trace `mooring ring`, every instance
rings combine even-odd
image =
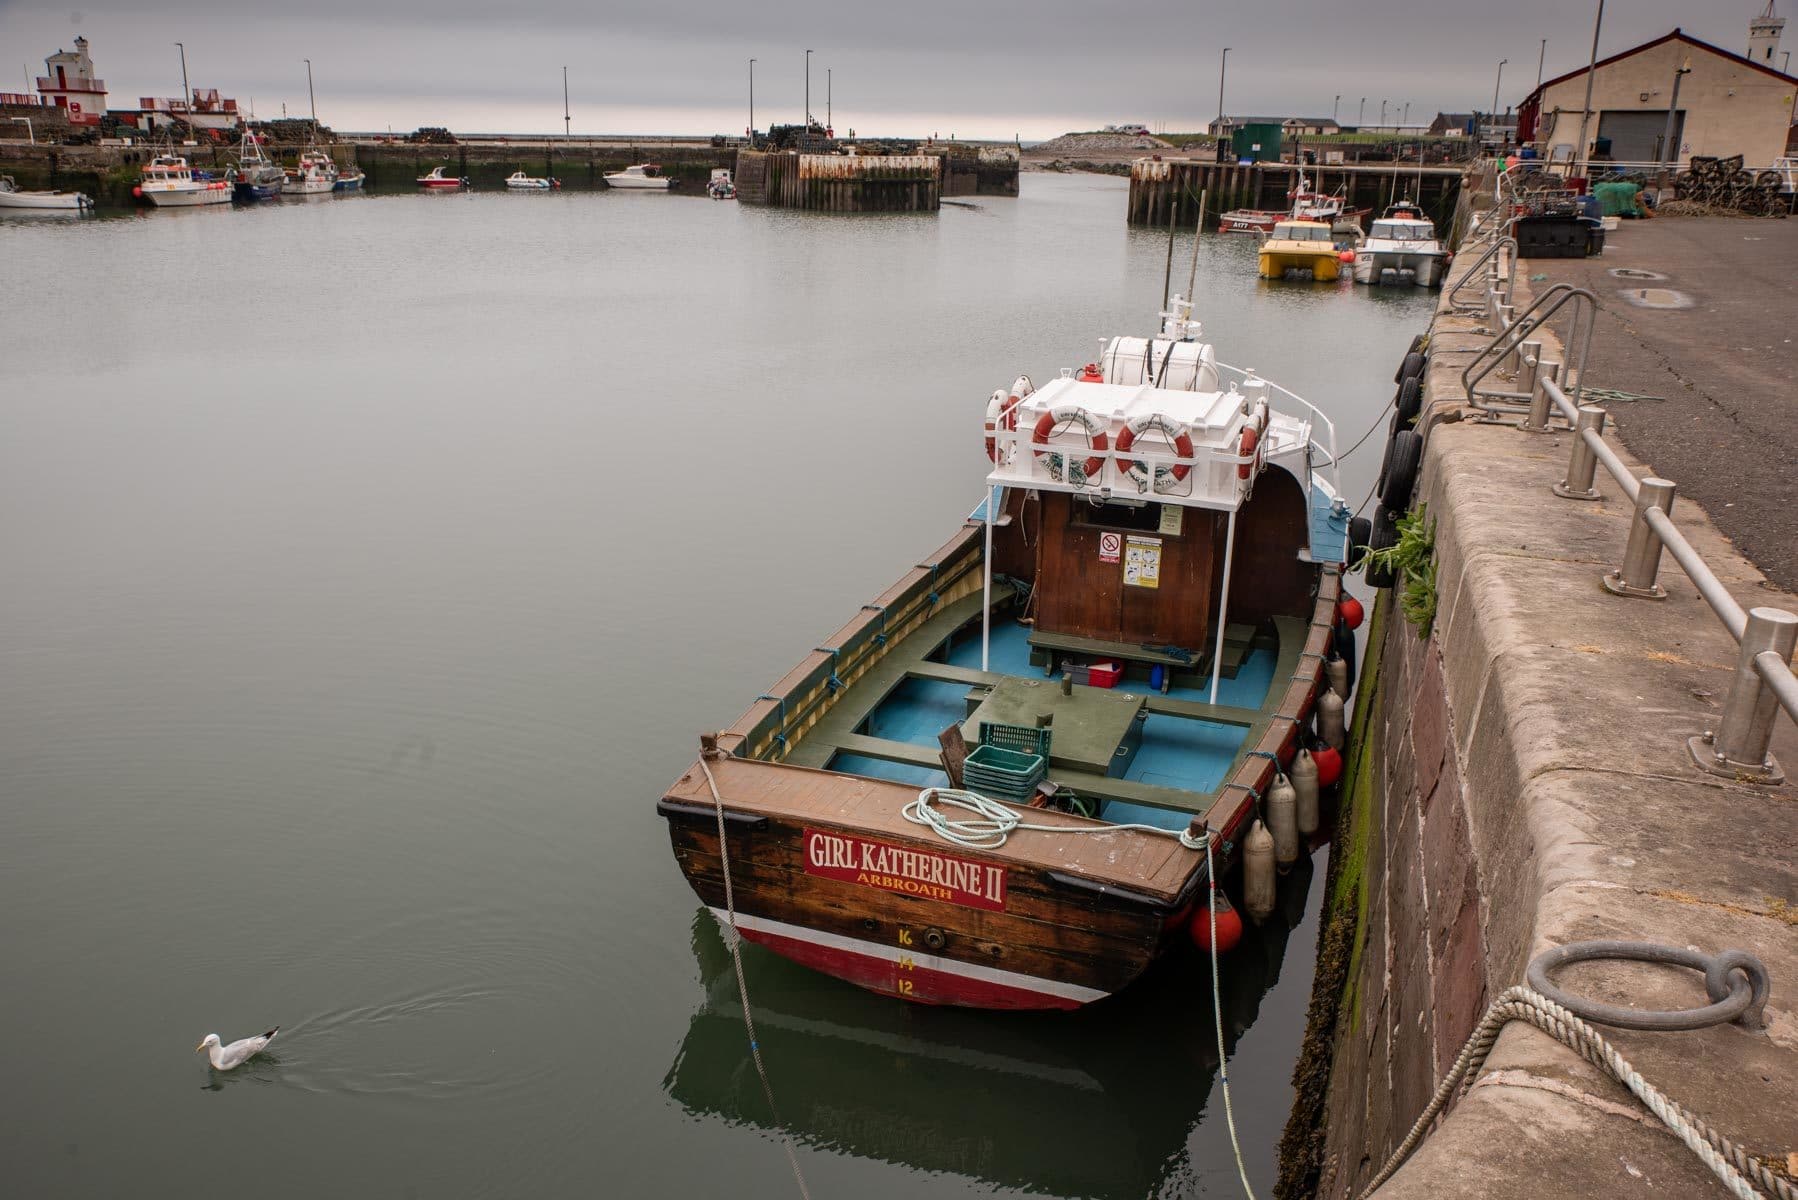
[[[1692,950],[1653,943],[1594,939],[1552,948],[1532,959],[1525,974],[1530,987],[1583,1019],[1620,1028],[1656,1031],[1694,1030],[1733,1021],[1758,1030],[1764,1026],[1763,1009],[1771,986],[1767,969],[1755,956],[1739,950],[1727,950],[1714,957]],[[1569,963],[1594,960],[1619,960],[1653,962],[1687,967],[1704,974],[1706,990],[1713,1002],[1707,1006],[1676,1011],[1628,1008],[1571,995],[1548,981],[1549,972]]]

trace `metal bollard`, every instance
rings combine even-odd
[[[1667,593],[1656,581],[1663,543],[1646,519],[1646,509],[1657,508],[1670,515],[1676,488],[1673,482],[1655,477],[1641,479],[1621,569],[1603,575],[1602,585],[1615,595],[1637,598],[1666,599]]]
[[[1561,363],[1540,361],[1540,342],[1526,344],[1534,348],[1532,357],[1535,361],[1530,380],[1530,407],[1528,416],[1520,427],[1524,431],[1534,433],[1550,433],[1550,421],[1553,414],[1553,405],[1544,384],[1558,380]]]
[[[1770,651],[1789,663],[1798,643],[1798,615],[1768,606],[1749,609],[1735,673],[1716,729],[1687,740],[1688,748],[1696,765],[1710,774],[1768,784],[1782,784],[1785,775],[1769,749],[1773,726],[1777,713],[1777,698],[1758,673],[1755,663],[1756,655]]]
[[[1602,436],[1606,418],[1605,410],[1596,406],[1581,406],[1578,410],[1578,419],[1573,431],[1572,446],[1567,475],[1563,481],[1552,486],[1553,493],[1563,498],[1581,500],[1598,500],[1601,496],[1594,486],[1597,461],[1595,454],[1586,444],[1581,432],[1590,429],[1595,436]]]

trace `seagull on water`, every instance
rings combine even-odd
[[[196,1053],[203,1050],[207,1051],[211,1065],[215,1070],[224,1071],[238,1067],[265,1049],[275,1037],[281,1027],[277,1026],[261,1035],[249,1037],[223,1046],[218,1034],[208,1034],[195,1049]]]

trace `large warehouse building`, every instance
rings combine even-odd
[[[1595,66],[1584,154],[1578,145],[1589,70],[1585,67],[1544,82],[1519,106],[1519,142],[1534,145],[1550,161],[1576,161],[1592,153],[1602,158],[1606,141],[1613,162],[1660,163],[1676,78],[1679,71],[1672,160],[1684,162],[1696,155],[1724,157],[1741,153],[1748,167],[1765,167],[1784,154],[1798,90],[1798,79],[1776,69],[1785,63],[1777,48],[1784,20],[1773,15],[1771,6],[1750,24],[1749,54],[1737,54],[1690,37],[1679,30],[1599,61]]]

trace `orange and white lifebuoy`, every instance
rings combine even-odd
[[[1190,435],[1190,427],[1162,414],[1151,414],[1136,418],[1126,424],[1117,439],[1116,448],[1120,454],[1129,451],[1138,437],[1151,431],[1159,432],[1171,443],[1177,456],[1181,458],[1192,458],[1193,445]],[[1155,489],[1162,490],[1164,478],[1169,477],[1176,482],[1186,479],[1191,469],[1191,463],[1178,463],[1171,466],[1157,466],[1155,473]],[[1149,470],[1143,461],[1125,459],[1120,463],[1130,478],[1138,484],[1139,489],[1147,489],[1149,485]]]
[[[1050,446],[1049,439],[1058,429],[1070,424],[1079,424],[1087,433],[1091,449],[1102,453],[1109,448],[1108,423],[1076,405],[1063,405],[1044,412],[1037,421],[1032,434],[1033,450],[1036,456],[1046,458],[1052,478],[1058,481],[1063,478],[1064,454]],[[1072,483],[1081,484],[1097,475],[1106,461],[1099,455],[1088,456],[1079,467],[1079,478],[1072,478]],[[1074,470],[1067,470],[1067,474],[1072,477]]]
[[[1265,399],[1256,402],[1243,427],[1239,441],[1238,456],[1251,459],[1238,465],[1238,480],[1250,480],[1263,466],[1264,450],[1261,444],[1268,422],[1268,411]]]
[[[985,450],[988,458],[995,463],[999,461],[996,435],[1000,428],[1015,432],[1017,420],[1017,401],[1006,389],[994,389],[989,399],[985,416]]]

